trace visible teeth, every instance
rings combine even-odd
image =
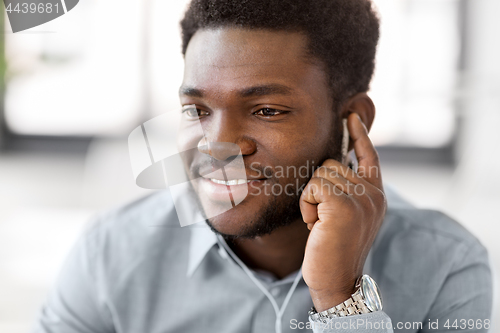
[[[213,182],[219,184],[228,186],[229,185],[236,185],[248,183],[250,182],[250,180],[238,179],[231,180],[227,181],[215,179],[209,179]]]

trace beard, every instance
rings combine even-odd
[[[214,222],[217,217],[206,219],[206,223],[214,233],[221,235],[228,242],[238,239],[251,239],[270,234],[275,230],[290,225],[298,220],[302,219],[299,203],[300,196],[309,179],[301,179],[302,183],[299,187],[295,186],[291,195],[283,193],[279,196],[269,195],[269,199],[265,205],[249,219],[236,235],[231,234],[226,234],[220,231],[214,226]],[[238,205],[239,206],[245,205],[245,200]]]

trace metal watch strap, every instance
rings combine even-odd
[[[343,302],[338,305],[324,311],[318,313],[313,306],[309,312],[310,317],[314,321],[324,321],[332,318],[349,316],[357,314],[363,314],[372,312],[366,305],[361,294],[360,288],[351,297]]]
[[[325,322],[327,320],[332,318],[349,316],[357,314],[363,314],[372,312],[367,306],[363,298],[361,287],[361,276],[356,282],[355,287],[357,288],[354,294],[352,294],[350,298],[343,302],[331,308],[318,313],[313,306],[309,312],[309,315],[312,320],[316,322],[318,321]]]

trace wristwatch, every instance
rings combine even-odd
[[[382,299],[377,284],[369,275],[365,274],[358,278],[355,285],[356,291],[352,294],[350,298],[336,306],[318,313],[313,306],[309,312],[309,317],[314,322],[325,322],[331,318],[342,317],[373,312],[383,310]]]

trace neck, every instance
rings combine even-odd
[[[237,256],[250,268],[264,270],[272,273],[280,279],[299,269],[302,264],[309,231],[306,224],[302,220],[297,220],[289,226],[278,228],[270,234],[250,239],[236,239],[229,243],[230,246]]]

